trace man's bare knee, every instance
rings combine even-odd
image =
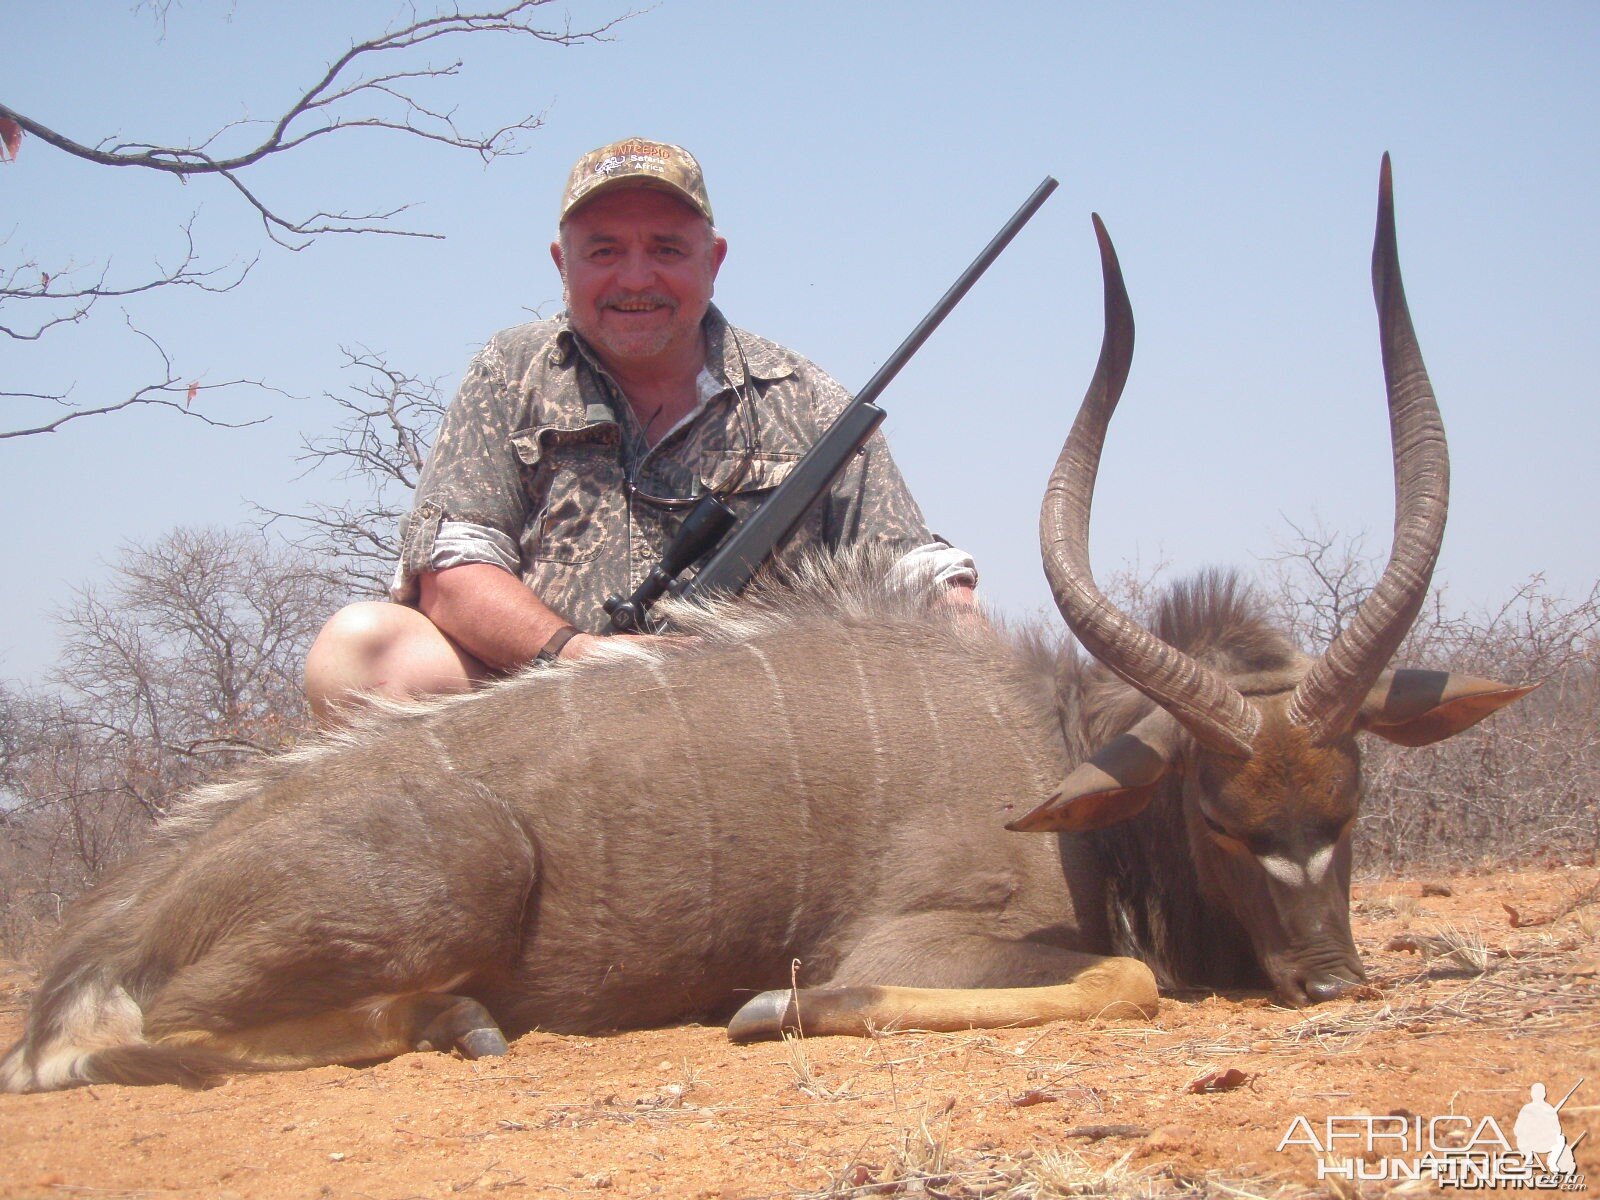
[[[403,699],[465,691],[487,674],[481,663],[459,648],[415,609],[386,602],[358,602],[341,609],[326,623],[309,652],[305,670],[306,694],[316,719],[324,725],[340,724],[347,712],[368,696]]]

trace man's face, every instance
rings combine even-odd
[[[664,369],[701,361],[700,324],[712,297],[714,280],[726,252],[726,241],[714,236],[706,219],[683,202],[666,193],[645,188],[626,188],[601,194],[578,208],[564,223],[560,241],[551,246],[552,255],[562,275],[572,327],[596,348],[606,365],[626,370]]]

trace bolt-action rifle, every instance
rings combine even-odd
[[[610,595],[604,605],[616,633],[651,632],[657,627],[650,608],[667,592],[689,600],[715,593],[736,594],[782,546],[887,415],[874,401],[1057,187],[1057,180],[1048,176],[867,383],[765,501],[728,535],[738,517],[722,499],[709,492],[692,507],[660,562],[631,596]],[[686,581],[677,580],[681,572],[710,552],[710,556],[696,574]]]

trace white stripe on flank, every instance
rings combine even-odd
[[[696,754],[688,753],[681,757],[692,775],[699,802],[695,807],[702,820],[702,829],[699,839],[702,856],[703,905],[706,911],[711,911],[716,901],[715,883],[719,876],[715,855],[718,834],[711,821],[713,808],[705,777]],[[671,687],[659,660],[647,663],[648,672],[668,701],[673,718],[679,729],[677,744],[684,747],[693,746],[693,734],[678,693]]]
[[[872,811],[881,811],[885,780],[884,747],[864,666],[851,641],[846,640],[846,648],[857,677],[861,710],[864,714],[870,735],[873,760],[872,783]]]
[[[1037,755],[1017,731],[1013,722],[1007,719],[992,691],[986,688],[983,695],[985,705],[998,730],[1011,741],[1028,769],[1030,775],[1042,789],[1054,787],[1060,780],[1042,767]]]
[[[793,784],[801,794],[806,792],[800,755],[787,701],[780,678],[765,653],[754,643],[746,643],[744,648],[756,657],[771,686],[777,706],[790,759]],[[796,863],[795,894],[790,901],[790,913],[784,936],[784,952],[793,944],[801,911],[805,906],[809,882],[808,864],[810,855],[806,849],[791,858]],[[802,803],[795,808],[800,827],[799,833],[803,842],[810,842],[809,805]]]
[[[939,719],[926,673],[917,655],[908,655],[909,664],[916,675],[918,693],[928,717],[933,737],[932,761],[940,763],[953,762]],[[940,787],[938,798],[947,820],[954,821],[954,807],[949,789]]]
[[[428,740],[432,745],[447,771],[454,774],[457,769],[453,759],[443,741],[431,728],[424,728],[423,732]]]
[[[572,700],[573,682],[571,674],[566,672],[553,673],[555,677],[552,681],[552,688],[557,694],[562,731],[570,735],[572,722]]]

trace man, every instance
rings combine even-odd
[[[596,149],[577,161],[564,192],[553,259],[563,281],[567,310],[561,317],[502,330],[475,358],[443,423],[405,528],[391,603],[360,603],[340,611],[323,629],[307,658],[306,687],[314,712],[325,723],[337,722],[339,708],[366,693],[398,698],[457,692],[537,660],[573,659],[592,652],[608,628],[604,597],[630,593],[659,560],[692,500],[710,489],[744,516],[786,475],[849,399],[840,386],[798,354],[730,326],[710,302],[725,253],[697,161],[681,147],[634,138]],[[971,604],[976,575],[969,557],[933,539],[877,433],[802,525],[784,552],[872,543],[901,552],[896,568]]]

